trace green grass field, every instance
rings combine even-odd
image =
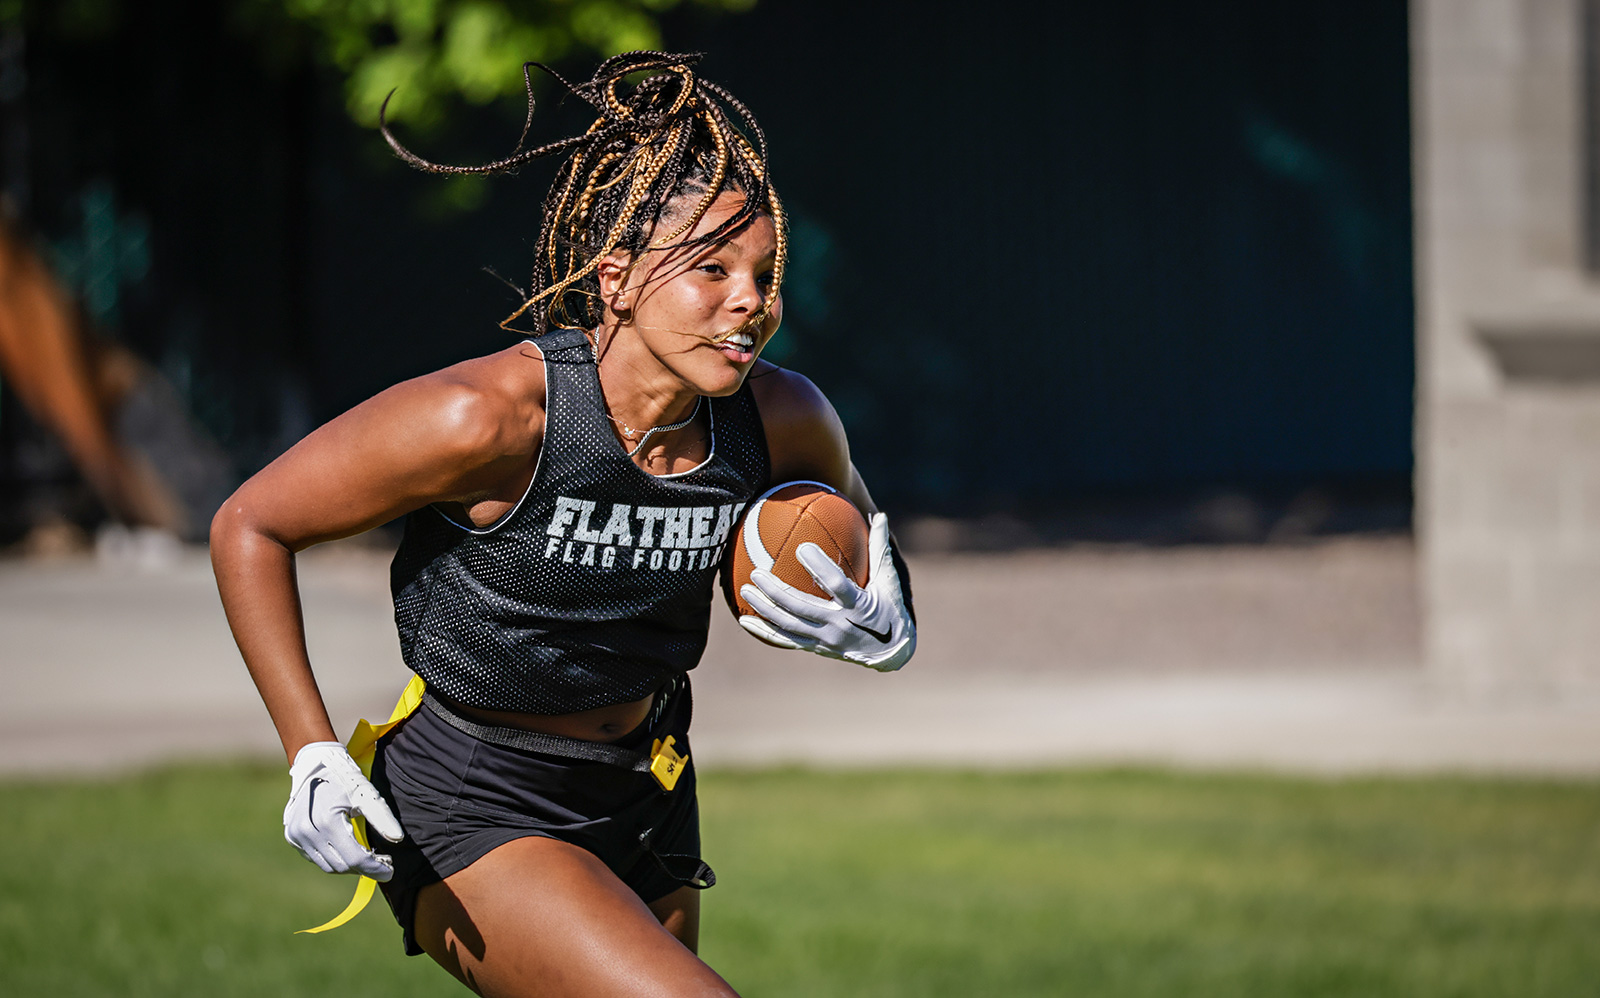
[[[1600,784],[1443,779],[1335,781],[1111,771],[996,773],[778,771],[705,774],[701,790],[707,852],[721,882],[706,898],[704,956],[745,994],[755,996],[1451,996],[1575,996],[1600,994]],[[277,822],[288,780],[276,767],[185,767],[106,782],[0,782],[0,996],[466,995],[426,958],[407,959],[381,900],[349,927],[317,937],[291,935],[342,908],[353,881],[322,876],[284,845]]]

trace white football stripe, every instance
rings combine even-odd
[[[765,502],[765,495],[752,504],[746,516],[742,533],[744,546],[747,554],[756,568],[771,571],[775,563],[775,559],[765,548],[760,537],[758,525],[759,513]]]
[[[760,536],[758,523],[760,511],[769,497],[778,491],[796,484],[814,485],[833,493],[837,493],[836,489],[824,483],[806,480],[783,482],[769,489],[753,502],[746,514],[742,534],[745,550],[755,567],[770,572],[775,564],[775,557],[766,550]]]

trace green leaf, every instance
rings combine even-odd
[[[390,120],[409,120],[422,124],[436,118],[439,113],[437,94],[439,90],[433,50],[429,47],[397,45],[372,52],[353,66],[346,84],[346,103],[350,113],[361,125],[376,125],[384,99],[394,92],[387,109]]]
[[[442,68],[449,82],[468,101],[480,104],[488,102],[515,87],[523,58],[505,44],[514,22],[503,6],[487,2],[469,2],[458,7],[451,16],[445,31],[441,52]]]

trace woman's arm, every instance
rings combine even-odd
[[[520,347],[395,386],[318,429],[248,481],[218,510],[211,527],[211,556],[224,609],[242,655],[291,761],[305,743],[336,740],[308,659],[294,563],[295,553],[313,544],[362,532],[431,502],[460,502],[469,516],[491,519],[514,504],[528,480],[543,432],[543,366],[535,350]]]
[[[751,388],[759,410],[767,440],[773,484],[798,480],[816,480],[840,490],[868,517],[879,511],[851,460],[848,440],[838,415],[821,391],[807,377],[760,361],[750,376]]]
[[[801,545],[796,556],[833,600],[823,600],[789,586],[769,572],[757,569],[740,593],[762,616],[741,618],[741,625],[767,642],[854,662],[882,671],[895,671],[910,659],[915,650],[916,632],[908,573],[889,532],[886,517],[879,512],[850,457],[847,439],[835,409],[809,380],[796,373],[764,365],[753,371],[751,385],[767,437],[772,483],[812,479],[834,487],[848,497],[870,520],[869,576],[865,586],[858,586],[815,545]]]

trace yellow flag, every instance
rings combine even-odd
[[[421,677],[414,675],[405,688],[388,721],[375,726],[365,719],[359,721],[347,745],[348,752],[358,765],[364,775],[370,778],[378,740],[416,710],[422,701],[425,685]],[[377,882],[363,875],[359,878],[353,898],[343,911],[328,922],[310,929],[298,930],[297,934],[315,934],[336,928],[348,922],[363,910],[374,895]],[[355,837],[364,846],[368,845],[364,819],[357,815],[352,820]]]

